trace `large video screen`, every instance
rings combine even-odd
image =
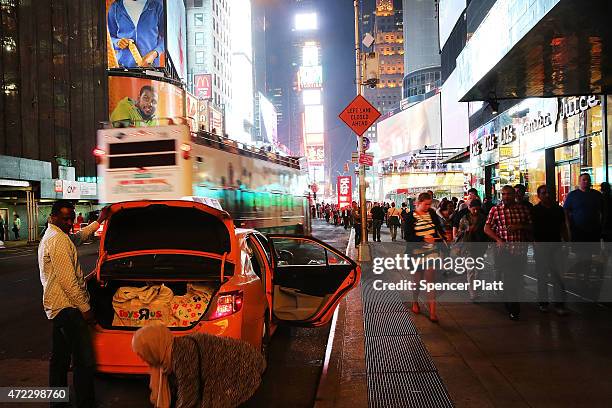
[[[440,144],[441,140],[440,117],[440,94],[435,95],[413,106],[382,121],[377,124],[377,135],[381,159],[387,158],[398,155],[421,149],[425,146],[435,146]]]
[[[261,134],[263,140],[269,143],[278,143],[278,118],[276,110],[273,104],[261,93],[259,93],[259,97],[260,107],[259,112],[260,116]]]
[[[108,51],[108,68],[165,67],[165,13],[163,0],[132,1],[118,0],[106,0],[107,20],[107,33],[109,46]]]
[[[183,97],[181,88],[166,82],[149,79],[119,76],[109,76],[109,105],[110,119],[116,126],[128,124],[139,126],[150,126],[160,124],[159,119],[183,117]]]

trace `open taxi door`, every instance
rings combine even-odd
[[[336,306],[349,291],[356,286],[359,281],[361,273],[360,267],[351,259],[329,245],[311,237],[289,235],[267,234],[271,248],[273,276],[272,282],[273,286],[272,307],[273,316],[276,321],[303,327],[315,327],[324,325],[331,320]]]

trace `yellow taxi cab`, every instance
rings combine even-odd
[[[201,332],[245,340],[265,355],[270,338],[279,323],[307,327],[321,326],[329,322],[338,303],[359,281],[361,271],[355,262],[334,248],[312,237],[291,235],[263,234],[255,230],[236,229],[228,212],[199,202],[181,201],[134,201],[112,204],[101,238],[99,256],[95,269],[87,278],[97,323],[92,333],[98,371],[106,373],[142,374],[147,372],[147,366],[132,351],[131,342],[134,331],[146,324],[157,320],[168,326],[175,336]]]

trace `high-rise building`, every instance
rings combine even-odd
[[[373,33],[375,40],[373,47],[377,59],[379,81],[375,88],[365,87],[364,96],[383,114],[387,113],[398,107],[402,97],[402,82],[404,70],[404,40],[402,15],[404,11],[395,7],[392,0],[377,0],[374,15]],[[370,140],[375,141],[376,134],[374,125],[368,131],[366,135]]]
[[[230,0],[187,0],[187,20],[188,88],[192,90],[195,74],[212,74],[212,89],[211,98],[212,104],[226,112],[231,111],[232,91],[232,62],[230,4]]]
[[[403,97],[406,98],[427,93],[440,86],[441,72],[438,26],[439,0],[403,0],[404,18],[403,28],[405,41],[404,46],[404,67],[405,75],[403,79]]]

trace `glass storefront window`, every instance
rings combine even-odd
[[[522,161],[521,166],[521,170],[527,190],[527,195],[530,202],[534,204],[538,203],[537,194],[537,188],[542,185],[546,185],[546,178],[545,153],[544,150],[526,155]]]
[[[581,173],[590,173],[594,188],[599,189],[602,182],[606,181],[605,154],[605,149],[603,135],[600,131],[598,134],[580,139],[580,161]]]

